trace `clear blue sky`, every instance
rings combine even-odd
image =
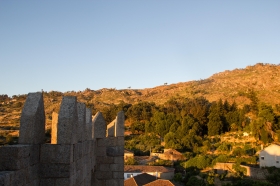
[[[24,1],[20,0],[7,1],[1,0],[0,8],[0,94],[16,95],[43,90],[48,91],[54,90],[63,92],[72,90],[77,91],[89,88],[95,90],[106,88],[124,89],[130,86],[134,89],[150,88],[168,83],[168,84],[208,78],[214,73],[241,68],[261,62],[275,64],[280,64],[280,0],[274,0],[219,0],[174,0],[156,0],[140,1],[122,0],[90,1],[54,0],[42,1],[28,0]]]

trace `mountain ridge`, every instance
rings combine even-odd
[[[170,99],[178,97],[189,98],[194,98],[203,96],[211,102],[221,99],[223,100],[227,99],[229,103],[235,102],[240,107],[251,102],[248,96],[250,91],[254,91],[259,101],[269,104],[275,107],[276,104],[280,104],[280,65],[257,63],[258,64],[241,69],[228,70],[214,74],[206,79],[197,80],[167,85],[166,84],[151,88],[139,89],[125,89],[117,90],[113,88],[105,88],[97,90],[91,90],[87,88],[83,91],[69,91],[64,93],[56,91],[44,92],[44,100],[47,123],[51,124],[51,115],[53,111],[58,112],[60,103],[62,96],[77,96],[78,101],[84,103],[88,106],[93,108],[94,112],[101,110],[113,104],[125,103],[129,104],[133,104],[141,102],[154,102],[157,104],[163,104]],[[19,126],[19,121],[21,110],[25,100],[26,95],[13,96],[12,98],[7,98],[3,101],[3,94],[0,100],[1,107],[0,114],[0,125],[13,123]]]

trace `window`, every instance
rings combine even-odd
[[[127,174],[127,178],[129,178],[133,177],[133,174]]]
[[[261,156],[261,160],[264,160],[264,156]]]

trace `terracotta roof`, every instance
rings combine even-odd
[[[176,186],[168,180],[159,179],[157,180],[156,180],[144,185],[145,186]]]
[[[156,180],[156,177],[148,174],[146,173],[142,173],[144,174],[140,174],[134,177],[128,179],[124,181],[124,186],[142,186],[150,182],[152,182]]]
[[[152,166],[136,165],[125,165],[124,168],[124,172],[144,172],[142,173],[147,172],[174,172],[174,170],[176,169],[162,166]]]

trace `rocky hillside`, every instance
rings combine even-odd
[[[203,96],[210,101],[214,101],[220,99],[226,99],[230,102],[235,101],[239,107],[250,103],[250,99],[248,97],[248,91],[253,90],[256,94],[258,99],[261,101],[272,105],[280,104],[280,65],[275,65],[259,63],[253,66],[249,66],[244,69],[237,69],[230,71],[226,71],[215,74],[207,79],[160,86],[152,88],[142,89],[125,89],[119,90],[106,88],[98,90],[93,90],[87,89],[83,91],[75,92],[67,92],[63,93],[54,91],[48,92],[44,92],[45,111],[46,113],[47,124],[51,124],[51,113],[54,111],[58,111],[60,102],[63,95],[72,95],[78,97],[78,101],[83,102],[95,109],[93,112],[101,110],[111,104],[118,104],[122,102],[133,104],[142,101],[154,102],[157,104],[163,104],[172,97],[187,97],[191,98]],[[20,112],[25,100],[26,95],[21,95],[19,96],[14,96],[11,98],[4,96],[0,96],[0,129],[16,129],[19,124]]]

